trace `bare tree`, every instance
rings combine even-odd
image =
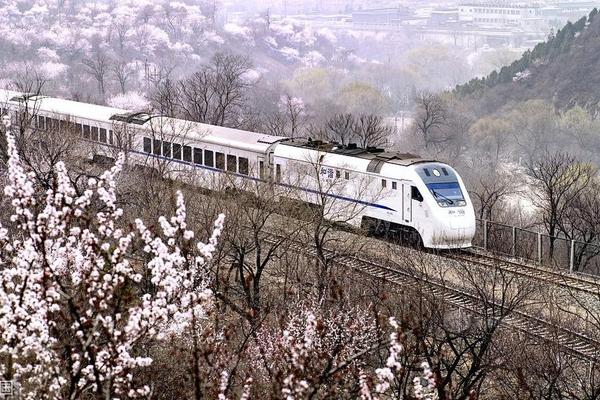
[[[135,73],[134,69],[124,60],[122,59],[112,65],[111,69],[118,81],[120,86],[121,92],[123,95],[126,91],[126,84]]]
[[[447,118],[447,112],[444,104],[442,100],[438,95],[427,92],[422,92],[415,101],[416,101],[418,111],[415,120],[415,128],[418,133],[422,135],[426,148],[433,144],[437,143],[436,135],[442,127]]]
[[[181,115],[180,91],[178,84],[171,79],[168,78],[156,85],[155,90],[150,95],[150,101],[153,109],[157,111],[160,114],[169,117],[175,118]]]
[[[584,270],[591,260],[600,254],[600,185],[598,181],[597,173],[593,173],[591,183],[582,190],[580,194],[572,198],[570,202],[567,206],[563,218],[558,221],[560,231],[567,239],[579,241],[574,250],[574,270]]]
[[[81,62],[87,67],[86,72],[90,75],[97,81],[98,89],[100,95],[103,101],[105,99],[106,89],[106,78],[108,73],[110,69],[111,63],[109,56],[101,49],[97,48],[91,57],[86,58]]]
[[[285,94],[280,101],[280,107],[286,118],[288,127],[288,134],[292,139],[298,136],[300,129],[305,121],[305,109],[304,104],[301,99],[294,97],[289,94]]]
[[[360,115],[358,119],[355,122],[353,131],[359,146],[365,148],[383,146],[387,143],[389,138],[392,133],[392,129],[386,124],[382,116],[371,114],[367,115]]]
[[[555,241],[561,225],[571,204],[589,185],[594,172],[589,164],[578,163],[574,156],[559,152],[552,154],[546,153],[539,159],[529,163],[528,167],[530,176],[534,179],[536,188],[533,192],[538,206],[542,211],[542,220],[548,231],[550,239],[549,257],[553,258]]]
[[[242,111],[250,84],[247,80],[246,75],[251,67],[250,62],[244,57],[233,55],[218,54],[213,57],[211,64],[179,83],[180,103],[182,117],[193,121],[222,126],[239,126],[241,122]]]
[[[345,114],[336,114],[326,122],[324,132],[325,138],[330,141],[339,143],[343,145],[347,145],[352,141],[354,136],[355,120],[353,115],[349,113]]]
[[[470,180],[470,184],[469,193],[473,196],[473,200],[478,208],[479,219],[484,219],[497,221],[504,201],[507,197],[513,194],[517,191],[517,182],[514,175],[502,171],[492,170],[487,170],[479,168]]]

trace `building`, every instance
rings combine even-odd
[[[442,26],[450,24],[454,24],[458,22],[459,12],[458,14],[458,9],[436,9],[431,12],[429,20],[429,25],[436,26]]]
[[[406,7],[396,7],[392,8],[366,9],[352,12],[352,21],[353,25],[390,26],[399,26],[404,21],[408,19],[411,15],[411,11]]]
[[[475,2],[473,3],[463,3],[459,5],[458,12],[458,20],[462,23],[471,23],[478,26],[483,26],[496,28],[503,27],[517,27],[526,30],[536,30],[545,29],[548,25],[548,18],[552,18],[548,14],[549,8],[536,4],[529,5],[520,3]]]

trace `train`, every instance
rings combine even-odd
[[[117,151],[125,152],[131,162],[147,165],[149,161],[164,163],[176,178],[186,176],[193,170],[196,185],[211,187],[217,180],[226,178],[233,187],[266,183],[277,189],[276,198],[289,199],[321,208],[328,219],[366,230],[372,234],[393,235],[430,249],[459,249],[471,247],[476,228],[473,204],[459,174],[448,164],[406,153],[391,152],[375,147],[361,148],[354,144],[345,145],[306,138],[291,138],[211,125],[140,112],[9,90],[0,90],[0,113],[15,119],[29,117],[32,130],[70,129],[79,140],[91,142],[94,155],[112,156]]]

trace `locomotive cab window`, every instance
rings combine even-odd
[[[416,201],[421,202],[423,201],[423,198],[419,190],[415,186],[411,186],[411,198]]]
[[[443,182],[441,183],[429,183],[426,185],[429,190],[435,199],[441,207],[446,207],[463,206],[467,204],[459,184],[458,182]]]

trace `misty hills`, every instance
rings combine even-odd
[[[455,92],[459,96],[476,100],[483,113],[495,111],[507,104],[533,99],[544,99],[559,109],[569,108],[578,105],[596,113],[600,104],[600,17],[596,8],[589,15],[574,23],[569,22],[554,35],[550,35],[547,41],[539,44],[533,49],[525,52],[521,58],[484,78],[477,78],[456,87]]]

